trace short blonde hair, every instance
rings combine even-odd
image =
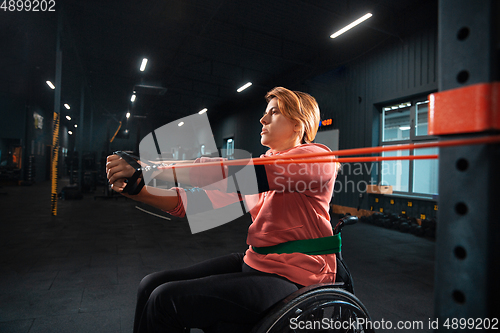
[[[291,90],[281,87],[275,87],[266,94],[265,98],[268,103],[273,98],[277,98],[278,102],[277,102],[280,112],[288,119],[298,122],[301,126],[301,130],[299,134],[301,138],[301,143],[309,143],[313,142],[318,130],[320,118],[320,112],[318,104],[314,97],[306,93]]]

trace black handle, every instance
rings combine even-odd
[[[334,235],[339,234],[344,226],[347,225],[352,225],[358,222],[358,218],[359,217],[355,216],[348,215],[340,219],[336,226],[334,227],[333,231]]]
[[[347,215],[340,220],[343,221],[344,225],[352,225],[357,223],[358,221],[358,217],[356,216]]]

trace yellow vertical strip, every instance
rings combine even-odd
[[[52,139],[52,153],[51,176],[52,183],[51,190],[51,206],[52,216],[57,216],[57,206],[58,194],[57,190],[58,184],[58,169],[59,147],[59,122],[60,114],[54,111],[53,141]]]

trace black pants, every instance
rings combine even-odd
[[[134,326],[134,333],[171,332],[183,332],[190,328],[199,328],[207,332],[249,332],[266,310],[276,303],[297,290],[299,286],[278,275],[263,273],[255,270],[243,263],[243,254],[232,254],[209,260],[183,269],[153,273],[145,277],[141,282],[139,287]]]

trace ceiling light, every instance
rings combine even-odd
[[[72,131],[68,131],[68,132],[71,136],[73,133]]]
[[[55,89],[55,87],[52,83],[51,81],[46,81],[47,85],[52,89]]]
[[[72,118],[68,115],[67,114],[66,119],[70,121],[71,119]]]
[[[205,108],[203,109],[198,112],[200,115],[207,112],[208,110],[209,109]]]
[[[148,60],[147,58],[143,58],[140,69],[140,71],[144,71],[146,67]]]
[[[410,130],[410,126],[400,126],[399,129],[403,131],[404,130]]]
[[[134,102],[136,100],[136,96],[134,93],[131,98],[131,102]]]
[[[252,84],[253,83],[249,82],[247,83],[241,87],[237,89],[237,91],[238,93],[246,89],[252,85]]]
[[[368,13],[363,16],[340,30],[330,36],[330,38],[335,38],[357,25],[371,17],[373,15],[370,13]]]
[[[73,126],[76,128],[79,126],[76,124]]]
[[[65,108],[69,110],[70,108],[71,107],[67,104],[64,104]]]
[[[127,112],[126,117],[127,119],[130,118],[130,114],[131,116],[130,112]]]
[[[184,125],[184,122],[180,122],[178,125],[179,127]]]

